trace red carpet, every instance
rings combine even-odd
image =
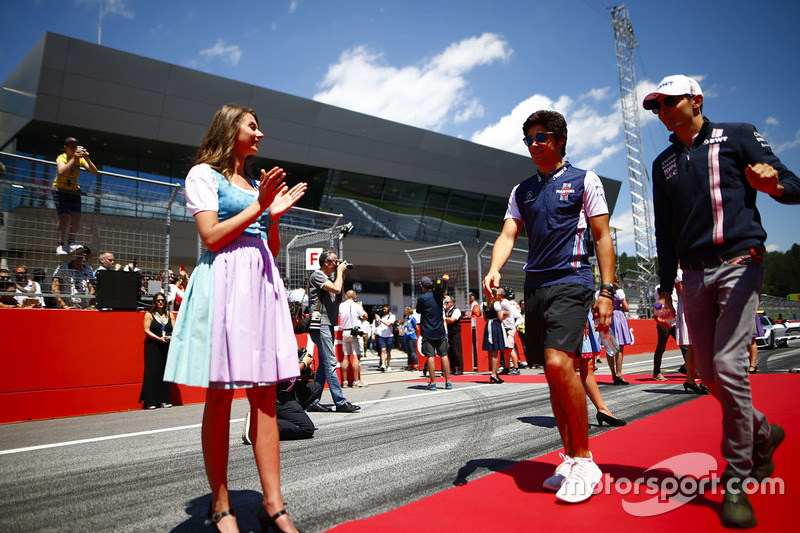
[[[708,465],[712,477],[717,477],[724,466],[719,449],[721,437],[720,407],[713,398],[707,396],[617,429],[607,431],[591,440],[591,447],[597,462],[606,475],[602,492],[584,503],[575,505],[558,504],[553,493],[542,491],[541,484],[559,461],[557,452],[517,464],[504,471],[492,474],[375,517],[343,524],[331,530],[337,533],[366,532],[419,532],[570,531],[715,531],[724,529],[720,526],[721,494],[717,491],[696,496],[683,505],[675,498],[663,498],[659,503],[648,486],[622,482],[651,477],[653,485],[669,487],[673,479],[668,464],[658,464],[671,459],[671,465],[684,465],[684,469],[675,473],[700,479],[708,478]],[[797,375],[752,375],[754,404],[767,414],[771,423],[781,424],[788,435],[775,454],[776,476],[784,482],[783,490],[776,489],[770,494],[750,494],[759,524],[754,530],[767,531],[791,530],[795,519],[793,506],[800,500],[800,467],[790,459],[800,454],[800,419],[797,415],[796,397]],[[690,477],[679,478],[692,487]]]

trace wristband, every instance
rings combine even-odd
[[[613,284],[601,284],[600,289],[601,291],[605,290],[609,291],[612,294],[616,293],[616,292],[619,288],[617,285]]]
[[[600,296],[608,298],[613,300],[614,296],[605,292],[600,292],[599,295]]]

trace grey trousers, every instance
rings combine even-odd
[[[763,275],[763,263],[748,260],[737,264],[724,263],[718,266],[692,271],[684,271],[682,296],[690,334],[699,372],[703,382],[716,387],[723,414],[723,435],[721,451],[728,464],[723,475],[743,479],[749,477],[753,464],[753,445],[762,443],[768,439],[770,431],[766,416],[753,407],[749,378],[747,373],[749,352],[754,326],[753,317],[756,311]]]

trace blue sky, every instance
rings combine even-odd
[[[94,43],[98,42],[98,20],[102,20],[101,44],[113,48],[390,119],[525,155],[520,126],[526,116],[539,108],[553,108],[565,114],[569,125],[568,158],[572,163],[624,182],[612,225],[620,229],[619,250],[633,254],[633,235],[616,63],[609,5],[596,0],[435,1],[279,0],[240,2],[115,0],[18,0],[3,7],[5,24],[0,42],[0,81],[4,79],[47,30]],[[713,121],[742,121],[754,124],[789,168],[800,174],[800,107],[792,100],[800,83],[798,21],[800,17],[800,2],[764,0],[697,1],[687,4],[634,0],[626,3],[639,47],[635,53],[639,99],[667,75],[681,73],[697,77],[705,93],[705,114]],[[797,229],[798,207],[781,205],[762,195],[758,202],[768,234],[768,249],[784,251],[800,240]],[[652,113],[641,112],[642,140],[647,167],[666,145],[668,134]]]

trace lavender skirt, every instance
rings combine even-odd
[[[630,328],[626,317],[623,311],[614,309],[612,317],[612,323],[611,327],[619,345],[621,346],[626,345],[631,345],[633,342],[630,332]]]
[[[594,326],[591,313],[590,312],[587,319],[588,327],[586,328],[581,347],[581,358],[591,358],[600,354],[601,350],[601,344]]]
[[[206,251],[195,268],[185,293],[170,344],[164,380],[191,386],[223,388],[238,388],[272,384],[299,376],[297,347],[291,323],[285,291],[279,272],[266,241],[241,236],[216,253]]]

